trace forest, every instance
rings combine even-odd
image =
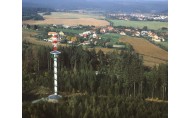
[[[42,16],[37,13],[45,12],[45,15],[50,14],[50,12],[53,12],[55,10],[48,8],[37,8],[27,7],[23,7],[22,10],[22,20],[44,20],[43,16]]]
[[[67,47],[58,47],[58,49],[61,53],[58,58],[58,91],[63,97],[59,103],[51,103],[43,102],[32,104],[32,101],[49,95],[53,93],[53,60],[49,52],[52,50],[52,47],[32,44],[23,40],[22,45],[22,106],[23,110],[22,114],[24,118],[67,118],[115,118],[119,117],[124,118],[168,118],[168,64],[161,64],[152,68],[143,65],[143,57],[134,51],[132,46],[125,50],[106,53],[100,50],[97,52],[93,49],[91,50],[80,47],[73,46]],[[150,101],[146,98],[155,99],[155,101]]]

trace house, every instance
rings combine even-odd
[[[125,29],[126,32],[131,32],[131,29]]]
[[[122,31],[121,33],[120,31],[120,35],[126,35],[126,33]]]
[[[82,33],[84,34],[82,35],[87,34],[87,35],[91,34],[91,31],[87,31]]]
[[[134,35],[138,37],[140,36],[140,32],[138,31],[136,31]]]
[[[111,31],[115,29],[111,26],[108,26],[107,29],[109,31]]]
[[[150,30],[148,33],[149,38],[150,36],[151,38],[153,34]]]
[[[87,34],[83,34],[83,37],[86,38],[87,38]]]
[[[69,28],[71,26],[66,25],[62,25],[64,29],[65,28]]]
[[[65,35],[61,30],[59,33],[60,36],[64,36]]]
[[[58,34],[55,32],[48,32],[48,35],[51,35],[54,36]]]
[[[157,42],[161,42],[161,39],[155,34],[152,35],[152,40]]]
[[[106,33],[106,29],[105,28],[101,28],[103,29],[100,29],[100,33]]]
[[[83,33],[79,33],[79,36],[83,37]]]
[[[94,33],[92,36],[93,38],[97,38],[97,34]]]
[[[146,31],[141,31],[141,36],[147,36],[148,34],[148,32]]]

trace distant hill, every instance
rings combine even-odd
[[[23,5],[23,7],[45,7],[52,8],[69,10],[84,9],[91,9],[109,11],[114,12],[112,11],[130,12],[145,12],[147,13],[152,12],[156,13],[169,10],[168,9],[168,2],[166,1],[128,1],[107,1],[109,0],[105,1],[85,0],[80,0],[82,1],[75,0],[71,0],[59,1],[61,0],[49,1],[45,2],[44,0],[36,1],[37,0],[29,1],[24,0]]]

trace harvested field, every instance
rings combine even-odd
[[[23,23],[28,24],[34,24],[32,25],[37,24],[55,24],[57,25],[62,24],[71,26],[82,25],[88,25],[101,26],[105,26],[109,25],[109,22],[108,22],[104,20],[98,20],[94,18],[87,18],[71,19],[63,19],[49,18],[51,19],[46,19],[42,21],[37,21],[31,20],[23,21]]]
[[[46,15],[44,16],[45,20],[41,20],[37,21],[38,20],[29,20],[23,21],[23,23],[28,24],[58,24],[56,25],[62,24],[71,26],[82,25],[88,25],[101,26],[105,26],[110,25],[108,24],[110,23],[105,20],[99,20],[103,18],[98,16],[84,15],[79,14],[65,13],[54,13],[51,15]]]
[[[93,14],[78,13],[73,13],[59,12],[51,12],[51,15],[43,15],[43,13],[38,13],[41,15],[45,18],[48,19],[49,18],[64,19],[73,19],[86,18],[90,18],[101,19],[105,19],[105,17],[101,15]]]
[[[133,37],[126,36],[119,39],[122,43],[123,42],[131,44],[136,52],[143,56],[144,61],[144,65],[152,67],[155,65],[162,63],[167,63],[168,59],[168,52],[160,48],[159,47],[152,44],[146,40],[145,39]]]

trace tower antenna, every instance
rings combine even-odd
[[[58,88],[57,79],[57,61],[58,55],[62,52],[57,51],[57,47],[58,39],[57,35],[53,34],[52,39],[53,49],[54,50],[49,53],[53,56],[54,64],[54,94],[48,96],[48,101],[53,102],[58,102],[58,98],[59,99],[63,97],[60,95],[58,95],[58,91],[57,86]]]

